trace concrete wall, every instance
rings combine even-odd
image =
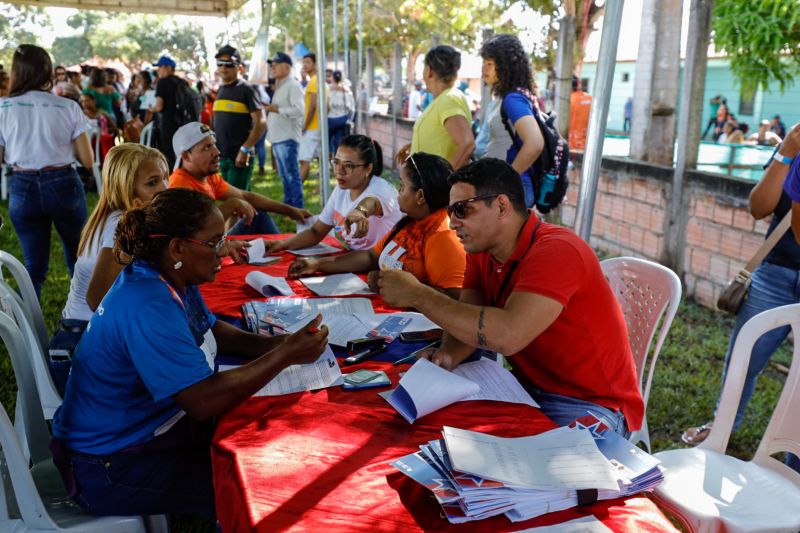
[[[752,256],[763,241],[769,220],[755,221],[748,211],[748,197],[754,181],[701,172],[687,172],[683,196],[685,233],[684,256],[684,294],[702,305],[713,308],[719,293]],[[668,221],[666,215],[671,196],[672,168],[605,156],[603,160],[590,243],[593,247],[614,255],[629,255],[662,262],[666,254],[665,237]],[[570,172],[570,185],[566,201],[560,211],[561,223],[568,227],[574,226],[581,160],[579,155],[573,159],[575,166]],[[368,122],[369,134],[381,143],[384,150],[386,168],[391,170],[391,117],[375,115]],[[413,121],[398,119],[398,148],[410,141]]]

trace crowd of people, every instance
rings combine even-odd
[[[55,458],[68,485],[75,488],[73,499],[89,512],[102,515],[144,515],[183,512],[215,516],[210,455],[212,420],[252,395],[289,365],[314,361],[327,346],[327,329],[318,316],[296,334],[268,337],[246,333],[217,318],[207,308],[197,286],[214,281],[225,255],[243,263],[250,245],[234,236],[278,233],[273,215],[305,223],[313,214],[305,208],[302,185],[323,142],[330,142],[336,187],[316,220],[306,229],[286,239],[264,241],[268,254],[312,246],[331,233],[347,252],[330,258],[299,258],[289,266],[288,277],[340,272],[362,272],[388,305],[419,310],[445,331],[441,345],[420,355],[451,370],[479,349],[504,354],[517,378],[551,419],[562,426],[590,412],[623,436],[640,429],[645,412],[622,309],[605,278],[594,250],[570,230],[544,221],[531,207],[535,193],[531,168],[545,144],[535,116],[540,112],[529,61],[517,37],[499,34],[482,45],[483,78],[494,94],[481,158],[472,160],[478,144],[472,131],[470,104],[456,85],[461,53],[449,45],[436,45],[425,54],[423,78],[432,102],[420,107],[410,144],[392,156],[400,163],[400,190],[383,177],[384,152],[376,140],[347,130],[354,103],[340,72],[331,72],[329,97],[331,137],[321,140],[316,93],[320,90],[314,53],[303,57],[306,87],[294,75],[292,57],[280,52],[268,61],[274,81],[263,92],[243,79],[242,55],[232,46],[222,46],[215,56],[220,83],[215,95],[193,89],[175,74],[176,61],[165,55],[156,62],[157,77],[140,71],[126,92],[116,76],[98,68],[89,72],[74,100],[69,71],[53,67],[46,49],[21,44],[14,53],[9,94],[0,107],[0,145],[4,162],[11,166],[9,212],[22,246],[26,266],[38,294],[47,275],[52,223],[60,236],[72,283],[62,316],[83,330],[72,346],[71,370],[56,380],[65,397],[53,420]],[[130,121],[148,122],[158,120],[158,149],[130,141],[109,146],[102,165],[102,183],[96,208],[88,215],[84,189],[73,163],[89,168],[94,160],[89,137],[95,120],[123,131]],[[259,142],[268,140],[284,187],[283,202],[249,191]],[[214,372],[217,350],[252,360],[236,370]],[[776,210],[773,197],[759,213]],[[582,100],[580,82],[574,84],[577,102]]]
[[[760,123],[757,131],[750,134],[750,125],[744,122],[740,122],[730,110],[727,100],[723,95],[717,95],[710,100],[710,107],[711,115],[702,136],[704,140],[711,133],[711,140],[720,144],[746,144],[764,146],[775,146],[781,143],[786,136],[787,130],[779,115],[775,115],[771,120],[763,119]]]

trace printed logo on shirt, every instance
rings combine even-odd
[[[405,264],[399,259],[406,253],[406,249],[395,242],[393,241],[386,244],[379,257],[379,266],[380,270],[403,270]]]

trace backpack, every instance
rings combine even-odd
[[[198,93],[192,90],[187,82],[177,77],[175,92],[175,109],[174,120],[178,127],[188,123],[198,121],[202,107],[202,98]]]
[[[567,141],[562,138],[555,127],[555,114],[545,115],[537,110],[534,104],[535,98],[527,89],[518,87],[517,91],[524,95],[530,103],[534,117],[542,134],[544,141],[543,151],[531,167],[529,171],[534,191],[534,203],[539,212],[546,214],[559,205],[563,201],[569,184],[567,172],[569,157],[569,149]],[[501,104],[501,116],[502,122],[517,150],[521,149],[502,102]]]

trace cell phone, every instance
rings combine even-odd
[[[404,343],[425,342],[431,342],[442,339],[443,330],[437,328],[429,330],[412,332],[401,332],[399,336],[399,340]]]
[[[356,390],[389,386],[391,385],[391,380],[385,372],[381,371],[360,370],[351,374],[345,375],[345,379],[342,385],[343,390],[351,391]],[[369,373],[370,375],[375,374],[364,381],[357,383],[353,383],[347,378],[362,373]]]
[[[351,365],[360,363],[386,350],[388,346],[382,345],[373,348],[367,349],[360,353],[355,354],[345,358],[344,361],[345,365]]]
[[[357,385],[362,384],[379,377],[384,374],[382,372],[363,369],[350,373],[343,376],[345,382],[351,385]]]

